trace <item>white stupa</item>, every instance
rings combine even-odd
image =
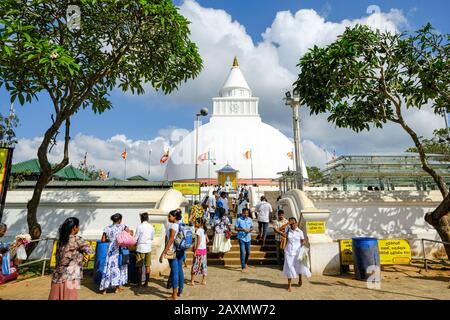
[[[238,60],[234,58],[233,65],[226,81],[221,89],[218,97],[213,98],[213,112],[209,122],[199,127],[198,158],[203,160],[198,161],[198,179],[205,182],[208,178],[215,179],[217,176],[216,171],[228,164],[235,169],[239,170],[239,183],[250,183],[253,170],[253,179],[256,184],[268,184],[278,177],[277,173],[294,168],[293,161],[287,154],[294,150],[294,145],[288,138],[277,129],[263,122],[258,112],[259,97],[252,97],[252,92],[239,67]],[[166,177],[171,181],[193,180],[195,176],[195,148],[196,134],[195,129],[182,139],[170,152],[170,156],[166,169]],[[251,151],[251,159],[247,159],[244,155],[247,151]],[[303,161],[303,176],[307,177],[306,168]]]

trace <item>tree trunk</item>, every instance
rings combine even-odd
[[[444,244],[445,250],[448,258],[450,259],[450,194],[448,194],[436,209],[432,212],[427,213],[424,220],[434,227],[439,235],[443,242],[448,242],[448,244]]]
[[[38,150],[38,158],[41,170],[39,177],[34,189],[32,198],[29,201],[27,205],[27,223],[30,235],[33,240],[41,238],[42,230],[37,218],[37,212],[43,190],[50,180],[53,174],[65,167],[68,163],[68,145],[70,138],[69,133],[70,123],[70,119],[68,115],[67,119],[60,117],[58,117],[51,127],[46,132],[42,142]],[[55,136],[63,121],[66,121],[65,137],[64,158],[59,164],[52,168],[47,156],[48,148],[51,141]],[[27,248],[27,253],[29,256],[36,247],[39,242],[32,242]]]
[[[444,199],[434,211],[426,214],[424,220],[435,228],[440,237],[443,242],[450,242],[450,195],[447,186],[443,177],[436,172],[429,164],[426,158],[426,155],[421,142],[416,133],[407,125],[402,116],[400,102],[396,103],[396,113],[400,124],[403,128],[411,137],[418,151],[423,170],[429,174],[435,181]],[[448,257],[450,260],[450,244],[445,244],[444,246]]]

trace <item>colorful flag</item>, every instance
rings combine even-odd
[[[287,156],[292,160],[294,156],[293,152],[291,151],[287,153]]]
[[[100,169],[99,174],[99,176],[101,180],[105,180],[106,178],[106,176],[103,170]]]
[[[85,166],[86,168],[87,162],[87,152],[86,152],[83,159],[83,166]]]
[[[163,155],[160,160],[160,164],[164,164],[169,158],[169,150],[167,150]]]
[[[123,160],[126,160],[127,156],[127,152],[126,149],[122,152],[121,156]]]
[[[250,151],[246,151],[244,154],[244,157],[247,159],[251,159],[252,155],[251,154],[251,150],[248,150]]]
[[[199,161],[203,161],[210,160],[209,150],[208,152],[201,154],[198,158]]]

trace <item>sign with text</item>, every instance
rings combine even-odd
[[[173,189],[180,191],[183,195],[200,195],[200,183],[196,182],[173,182],[173,186],[172,184]]]
[[[378,241],[378,245],[380,256],[380,265],[403,264],[409,264],[411,260],[411,249],[408,241],[403,239],[383,239]],[[354,264],[352,254],[352,239],[346,239],[344,240],[339,240],[340,256],[342,265],[349,265]]]
[[[306,229],[308,234],[321,234],[325,233],[325,222],[323,221],[307,221],[306,224]]]
[[[12,154],[13,150],[12,148],[0,148],[0,201],[3,208],[6,199],[6,195],[8,186],[8,182],[9,176],[11,169]]]
[[[94,251],[94,253],[90,255],[88,255],[84,254],[83,268],[93,268],[93,263],[95,259],[95,254],[97,242],[97,240],[86,240],[90,245]],[[50,260],[50,267],[55,267],[56,265],[56,258],[57,244],[58,240],[54,240],[53,247]]]

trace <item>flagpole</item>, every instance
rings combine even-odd
[[[295,154],[293,149],[291,150],[292,154],[293,168],[294,170],[295,167]]]
[[[150,181],[151,164],[151,157],[152,149],[150,149],[149,151],[149,155],[148,170],[148,175]]]

